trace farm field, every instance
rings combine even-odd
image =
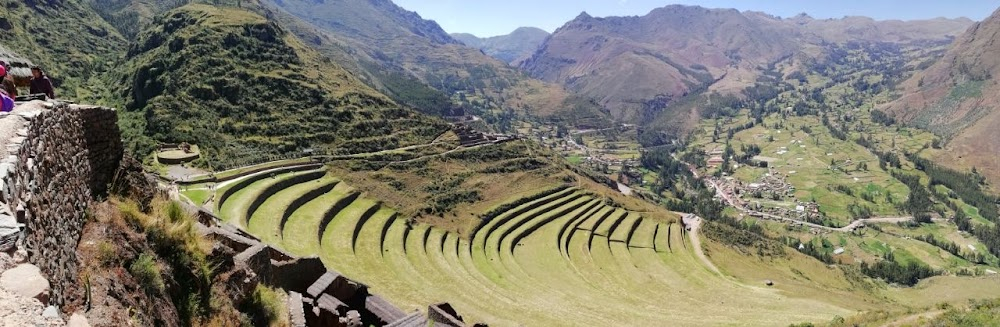
[[[795,189],[794,197],[801,201],[815,201],[823,213],[838,226],[849,224],[853,217],[848,206],[854,204],[868,207],[875,216],[898,216],[902,214],[895,205],[906,201],[910,190],[879,166],[879,160],[865,148],[857,144],[836,139],[829,134],[818,118],[809,116],[801,117],[788,116],[786,120],[774,115],[765,119],[764,123],[736,133],[729,145],[735,149],[753,145],[759,146],[761,150],[758,160],[766,161],[770,169],[740,165],[733,177],[746,184],[757,182],[766,174],[773,172],[782,175]],[[714,142],[707,135],[698,138],[692,147],[710,150],[725,148],[726,143]],[[744,125],[748,120],[737,120],[721,123],[723,130],[729,126]],[[706,123],[702,127],[706,134],[711,134],[715,123]],[[862,194],[869,196],[873,201],[861,199]],[[845,187],[850,190],[848,194],[837,186]]]
[[[469,321],[483,321],[495,326],[538,325],[654,325],[667,321],[674,325],[734,324],[767,325],[826,320],[852,313],[853,307],[805,298],[760,284],[745,282],[712,271],[697,257],[697,250],[675,214],[664,211],[633,211],[608,203],[603,197],[580,187],[562,186],[527,196],[513,205],[499,207],[484,216],[488,218],[465,235],[408,220],[390,208],[321,169],[297,172],[270,172],[265,176],[249,175],[218,190],[216,210],[222,219],[245,228],[269,244],[300,256],[318,255],[329,267],[366,285],[406,311],[422,309],[429,303],[448,301]],[[715,313],[706,318],[706,309]]]

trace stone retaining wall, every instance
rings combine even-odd
[[[104,195],[124,153],[115,111],[107,108],[58,105],[50,110],[21,111],[3,119],[24,119],[28,122],[5,145],[9,155],[0,162],[0,200],[14,211],[18,221],[25,225],[24,242],[30,261],[41,269],[52,285],[51,304],[61,305],[67,302],[67,290],[76,283],[78,275],[76,250],[87,216],[87,208],[94,195]]]

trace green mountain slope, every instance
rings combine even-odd
[[[319,49],[347,48],[351,56],[333,55],[344,67],[357,67],[357,74],[371,77],[366,82],[402,103],[416,107],[426,113],[452,115],[457,114],[498,115],[514,112],[523,117],[529,115],[548,117],[564,115],[570,95],[560,87],[533,79],[514,68],[475,49],[464,45],[447,34],[435,22],[423,19],[415,13],[407,11],[388,0],[364,1],[352,1],[262,0],[263,4],[272,9],[275,17],[286,16],[282,23],[300,20],[294,31]],[[592,106],[587,109],[589,119],[576,124],[607,124],[607,119],[600,107]],[[418,96],[446,97],[458,110],[441,110],[427,105],[441,106],[440,101],[430,102],[424,101]],[[439,93],[431,95],[421,86],[412,82],[433,88]],[[329,43],[341,43],[332,47]]]
[[[129,39],[133,39],[137,37],[142,27],[150,23],[155,15],[196,1],[186,0],[87,0],[88,4],[106,21],[113,26],[125,37]],[[215,0],[214,5],[220,2]]]
[[[156,18],[138,37],[128,52],[123,74],[116,78],[126,109],[122,119],[134,148],[149,149],[152,140],[199,143],[214,158],[231,158],[246,155],[274,154],[309,148],[345,153],[369,152],[428,142],[446,129],[445,125],[398,106],[389,99],[363,84],[337,65],[328,62],[278,25],[246,10],[198,5],[187,5]]]
[[[4,10],[0,11],[0,43],[9,50],[19,54],[46,69],[57,90],[57,97],[85,100],[92,99],[93,93],[101,91],[100,83],[91,79],[112,68],[113,62],[126,46],[126,41],[112,26],[106,23],[82,1],[75,0],[24,1],[10,0],[0,0],[0,5]]]

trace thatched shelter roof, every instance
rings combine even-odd
[[[16,53],[10,50],[2,44],[0,44],[0,61],[6,62],[8,66],[8,74],[14,77],[15,82],[19,86],[28,86],[32,77],[30,69],[34,64],[29,60],[22,57]]]

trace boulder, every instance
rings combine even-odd
[[[49,282],[41,273],[38,267],[31,264],[21,264],[4,272],[0,277],[0,287],[25,297],[36,298],[44,304],[48,304],[49,290],[50,286]]]
[[[67,323],[67,327],[89,327],[91,326],[85,316],[79,313],[74,313],[70,318]]]
[[[48,319],[56,319],[60,318],[59,311],[55,306],[49,306],[44,309],[44,310],[42,314],[42,317]]]

